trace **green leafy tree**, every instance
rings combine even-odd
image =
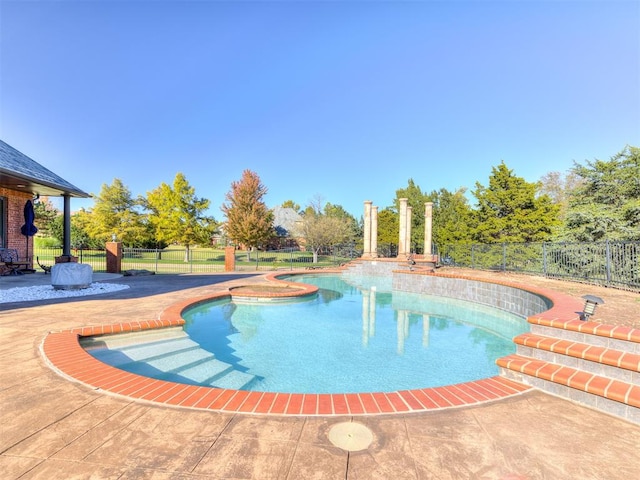
[[[247,260],[250,261],[250,252],[252,248],[259,247],[268,243],[275,235],[273,223],[273,213],[266,205],[263,199],[268,190],[262,183],[258,175],[250,170],[244,170],[241,180],[232,182],[231,189],[226,195],[226,201],[221,208],[226,217],[225,230],[227,237],[237,244],[244,246],[247,250]]]
[[[104,242],[91,236],[88,232],[88,227],[91,222],[92,213],[82,209],[71,215],[70,220],[71,229],[70,232],[70,241],[71,247],[75,249],[80,248],[87,248],[102,249],[104,246]],[[63,215],[59,215],[50,223],[50,233],[62,246],[64,233],[64,219]]]
[[[607,161],[602,160],[588,161],[583,165],[576,163],[571,171],[581,180],[570,193],[569,204],[567,211],[565,224],[560,235],[560,239],[586,242],[610,240],[640,240],[640,147],[627,146]]]
[[[185,247],[185,262],[189,262],[189,253],[192,245],[210,245],[212,237],[216,229],[216,223],[213,217],[204,215],[211,202],[207,199],[195,196],[195,190],[188,182],[185,176],[181,173],[177,173],[171,186],[164,183],[152,191],[147,193],[146,207],[150,212],[148,219],[154,230],[157,240],[169,243],[178,243]]]
[[[502,161],[499,167],[492,167],[492,173],[489,178],[489,186],[485,187],[478,182],[473,193],[477,201],[477,208],[474,212],[474,222],[475,226],[473,233],[474,240],[483,243],[516,242],[527,242],[544,241],[550,239],[554,227],[559,224],[558,216],[559,207],[553,203],[548,195],[537,195],[541,184],[526,182],[523,178],[515,176]]]
[[[86,230],[88,234],[102,244],[112,239],[114,235],[119,241],[128,246],[134,246],[145,239],[147,232],[144,215],[138,213],[139,202],[131,196],[131,192],[120,179],[115,178],[111,185],[103,184],[99,195],[94,195],[94,206],[91,211],[91,216],[86,226]]]

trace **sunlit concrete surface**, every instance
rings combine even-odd
[[[189,296],[198,296],[264,280],[249,274],[218,274],[107,278],[103,281],[129,284],[128,289],[102,295],[34,302],[0,304],[0,471],[3,479],[121,478],[242,479],[458,479],[466,478],[509,479],[635,479],[640,469],[640,430],[638,426],[535,390],[511,398],[477,406],[406,415],[335,417],[287,417],[233,414],[168,407],[116,397],[61,377],[49,368],[39,349],[47,332],[86,326],[158,318],[163,309]],[[331,432],[334,425],[355,421],[370,433],[366,447],[358,450],[335,446]],[[13,279],[22,282],[38,282],[45,275],[38,273]],[[0,277],[0,289],[13,286],[11,277]]]

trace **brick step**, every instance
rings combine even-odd
[[[600,375],[563,365],[516,354],[497,359],[497,363],[501,370],[501,375],[511,379],[607,412],[624,418],[640,424],[640,386],[627,382]]]
[[[525,333],[515,337],[513,340],[517,347],[517,354],[580,369],[593,373],[628,382],[634,384],[640,384],[640,355],[628,352],[551,337],[542,336],[532,333]]]
[[[592,322],[576,320],[551,319],[538,316],[532,316],[527,319],[531,326],[531,333],[589,345],[598,346],[640,355],[640,329],[623,326],[615,326]]]

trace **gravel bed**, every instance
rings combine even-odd
[[[47,285],[24,287],[17,287],[0,291],[0,303],[8,303],[29,301],[55,299],[95,295],[113,292],[129,288],[129,285],[110,283],[104,283],[94,282],[89,287],[81,289],[63,290],[56,290],[52,285]]]

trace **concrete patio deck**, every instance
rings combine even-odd
[[[168,407],[112,396],[63,378],[49,368],[39,349],[48,331],[137,320],[156,319],[165,308],[189,296],[198,296],[263,281],[262,275],[237,274],[112,277],[96,275],[94,280],[129,284],[131,288],[108,294],[56,300],[0,304],[0,469],[3,479],[132,478],[231,479],[456,479],[461,478],[516,479],[635,479],[640,471],[640,426],[534,390],[514,397],[477,406],[413,414],[330,417],[282,417],[223,413]],[[330,435],[332,426],[348,421],[366,426],[372,435],[369,446],[352,452],[335,446]],[[49,282],[48,277],[41,273],[13,277],[0,277],[0,289]],[[629,323],[638,320],[638,295],[629,293]],[[575,285],[556,281],[553,288],[572,294]],[[605,295],[596,288],[589,287],[589,292]]]

